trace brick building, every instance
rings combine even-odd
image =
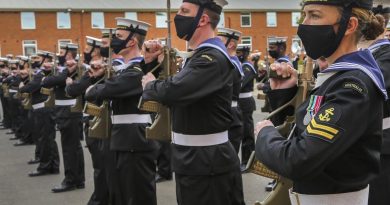
[[[166,0],[112,0],[108,1],[100,0],[31,0],[27,1],[13,0],[0,0],[0,24],[2,28],[0,32],[0,56],[8,53],[29,55],[39,49],[53,51],[60,42],[71,42],[76,43],[80,37],[79,45],[85,45],[85,35],[100,37],[100,27],[115,27],[115,17],[126,17],[136,19],[150,23],[152,27],[147,38],[152,39],[167,37],[166,21]],[[233,28],[243,32],[241,43],[252,46],[252,50],[258,50],[265,53],[268,41],[277,38],[287,39],[289,49],[293,41],[301,42],[296,34],[297,28],[297,20],[300,16],[300,0],[229,0],[229,4],[225,9],[219,26]],[[176,38],[174,25],[172,23],[172,42],[174,47],[184,50],[186,46],[185,42]],[[173,18],[182,0],[172,0],[172,10],[171,17]]]

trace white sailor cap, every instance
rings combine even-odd
[[[183,0],[183,2],[186,2],[198,5],[204,8],[206,8],[219,14],[221,14],[224,6],[228,5],[228,2],[225,0]]]
[[[11,58],[11,59],[15,56],[12,54],[7,54],[6,56],[7,58]]]
[[[19,60],[15,59],[13,60],[9,60],[9,64],[19,64]]]
[[[77,50],[78,49],[78,45],[73,43],[68,43],[67,46],[67,50]]]
[[[121,17],[117,17],[116,19],[117,23],[117,30],[125,30],[145,36],[146,36],[147,32],[151,25],[145,22],[139,21],[134,20]]]
[[[15,57],[22,61],[28,62],[29,61],[29,57],[28,56],[24,56],[20,55],[20,56]]]
[[[53,58],[54,56],[54,54],[52,52],[40,50],[35,54],[38,56],[40,56],[46,58]]]
[[[67,44],[69,43],[61,42],[63,43],[60,43],[59,47],[61,48],[59,49],[63,49],[66,50],[67,48]]]
[[[102,28],[104,29],[100,29],[102,34],[102,38],[109,38],[109,34],[111,30],[111,34],[114,35],[116,30],[116,28]]]
[[[8,63],[9,59],[8,61],[8,58],[0,57],[0,62]]]
[[[271,44],[277,45],[284,44],[285,44],[287,40],[287,37],[275,37],[270,39],[269,38],[268,43]]]
[[[251,48],[249,45],[242,44],[238,44],[237,47],[237,51],[248,52],[252,49]]]
[[[218,34],[216,35],[226,37],[231,39],[238,40],[241,36],[242,32],[240,32],[240,31],[228,28],[218,28]]]
[[[89,36],[86,36],[87,44],[88,45],[94,47],[101,47],[102,45],[102,40],[100,39]]]

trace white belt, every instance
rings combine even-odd
[[[232,101],[231,107],[237,107],[238,106],[238,102],[236,101]]]
[[[385,130],[390,128],[390,117],[386,117],[388,118],[384,118],[383,121],[383,125],[382,130]]]
[[[173,132],[172,139],[172,143],[179,145],[186,146],[209,146],[221,144],[226,143],[228,140],[228,131],[224,131],[224,132],[212,134],[198,135],[189,135],[177,133]]]
[[[55,100],[55,105],[60,106],[71,106],[76,104],[76,99],[70,99],[68,100]]]
[[[253,96],[252,92],[247,92],[245,93],[241,93],[239,94],[239,98],[248,98]]]
[[[9,89],[9,93],[17,93],[18,91],[13,89]]]
[[[143,123],[150,123],[152,122],[151,117],[149,114],[125,114],[123,115],[113,115],[111,116],[112,122],[112,124],[126,124]]]
[[[86,113],[83,113],[83,117],[89,117],[90,115]]]
[[[40,102],[42,103],[38,103],[33,105],[32,106],[34,110],[46,107],[44,106],[44,102]]]
[[[369,187],[367,186],[368,187],[359,191],[337,194],[314,195],[308,195],[295,193],[290,189],[289,194],[290,192],[290,200],[292,205],[314,205],[312,204],[319,205],[367,205],[368,203]]]

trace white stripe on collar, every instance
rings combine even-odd
[[[255,74],[257,74],[257,72],[254,67],[253,65],[248,62],[245,62],[241,65],[247,65],[252,69]]]
[[[317,88],[319,87],[327,80],[335,74],[338,72],[329,72],[327,73],[318,73],[317,78],[315,83],[315,87],[313,88]]]

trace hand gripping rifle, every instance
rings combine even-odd
[[[40,91],[42,93],[40,94],[46,95],[48,96],[47,100],[44,103],[44,107],[49,108],[51,108],[55,106],[55,94],[54,87],[52,88],[46,88],[42,87]],[[51,73],[52,76],[56,76],[57,74],[57,69],[58,65],[57,60],[57,45],[55,45],[55,47],[53,59],[54,64],[52,68]]]
[[[256,202],[255,205],[289,205],[290,203],[289,195],[288,191],[292,186],[292,182],[288,179],[276,173],[269,169],[261,162],[255,158],[255,152],[252,152],[249,160],[247,166],[248,170],[253,173],[258,175],[276,180],[276,184],[274,190],[261,202]],[[297,93],[294,98],[282,106],[271,113],[269,115],[266,119],[269,119],[273,116],[277,114],[289,106],[293,106],[297,110],[298,106],[302,104],[305,101],[308,94],[313,87],[314,81],[312,75],[313,66],[312,59],[308,58],[306,63],[305,70],[299,76],[298,85],[298,89]],[[288,136],[288,140],[292,137],[295,127],[291,128],[295,121],[295,116],[288,116],[283,124],[277,127],[280,133],[284,136]]]
[[[152,125],[146,128],[146,138],[155,140],[170,141],[171,139],[171,114],[169,108],[162,105],[157,102],[151,101],[145,101],[141,98],[138,106],[140,110],[150,112],[156,113],[155,119]],[[171,11],[171,7],[170,0],[167,0],[167,13],[168,35],[167,42],[163,49],[164,59],[156,68],[160,66],[163,68],[159,75],[159,79],[161,80],[165,79],[174,74],[177,69],[176,55],[176,51],[172,48],[171,41],[171,19],[170,15]],[[150,72],[152,72],[156,69],[154,69]]]
[[[77,75],[76,80],[80,80],[82,77],[84,70],[84,66],[82,65],[80,47],[79,40],[77,40],[78,44],[78,54],[79,58],[77,64],[77,69],[76,73]],[[76,97],[76,100],[75,105],[74,105],[70,108],[71,112],[83,112],[83,99],[81,94],[80,96]]]
[[[111,120],[110,115],[111,113],[109,100],[104,100],[101,106],[96,105],[92,103],[88,102],[85,104],[83,112],[92,116],[94,118],[89,122],[90,126],[88,129],[88,133],[89,137],[101,139],[106,139],[110,138],[111,132]],[[105,77],[104,77],[94,84],[93,86],[95,86],[104,80],[111,78],[112,66],[112,49],[109,43],[109,56],[107,64],[106,73]],[[110,43],[112,39],[112,29],[110,29],[109,35]]]

